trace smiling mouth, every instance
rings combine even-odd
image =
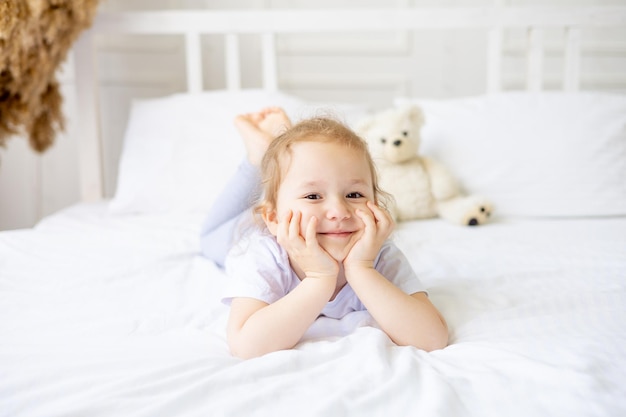
[[[320,235],[321,235],[334,238],[344,238],[349,237],[351,236],[353,232],[343,231],[341,232],[332,232],[320,233]]]

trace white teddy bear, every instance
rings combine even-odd
[[[492,204],[486,199],[476,196],[466,196],[461,193],[458,182],[443,165],[430,158],[418,154],[421,138],[421,129],[424,123],[424,116],[421,108],[413,105],[398,109],[392,108],[372,115],[359,122],[354,130],[367,141],[373,158],[378,168],[381,188],[392,195],[395,201],[390,202],[389,211],[396,221],[404,221],[438,216],[453,223],[472,226],[484,224],[492,213]]]

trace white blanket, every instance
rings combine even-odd
[[[474,228],[454,226],[435,220],[407,223],[398,227],[395,238],[427,286],[432,299],[449,322],[451,342],[447,348],[432,353],[394,345],[365,312],[354,313],[339,321],[320,317],[297,348],[246,361],[229,356],[224,327],[228,309],[219,302],[221,289],[227,277],[198,253],[198,229],[202,219],[195,215],[112,216],[103,205],[79,205],[44,220],[35,229],[0,233],[0,416],[253,416],[257,415],[342,416],[626,416],[626,218],[559,220],[508,220]]]

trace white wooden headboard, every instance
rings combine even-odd
[[[203,91],[201,36],[207,34],[224,34],[226,87],[235,90],[241,88],[240,35],[253,33],[262,35],[262,72],[263,88],[274,90],[279,89],[279,75],[277,71],[275,36],[280,34],[369,31],[404,31],[478,28],[486,31],[486,81],[487,93],[497,92],[501,89],[502,49],[503,30],[513,28],[527,30],[526,57],[526,90],[542,91],[544,46],[542,34],[545,30],[558,28],[565,32],[562,86],[564,90],[575,91],[579,89],[581,68],[581,29],[592,27],[626,27],[626,6],[603,7],[514,7],[495,6],[483,7],[363,9],[320,10],[172,11],[105,13],[99,15],[92,28],[81,37],[74,52],[76,74],[77,102],[80,113],[77,127],[80,139],[79,152],[82,201],[93,201],[103,198],[103,175],[98,83],[95,61],[95,37],[111,34],[177,34],[185,37],[186,87],[189,92]]]

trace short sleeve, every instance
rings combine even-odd
[[[408,294],[412,294],[418,292],[426,292],[425,287],[417,276],[406,257],[398,247],[391,241],[387,241],[382,247],[375,264],[375,269],[404,292]]]
[[[222,303],[229,304],[235,298],[243,297],[256,299],[271,304],[283,297],[293,289],[293,282],[292,272],[289,266],[287,254],[280,247],[272,236],[261,233],[252,233],[246,237],[237,245],[232,248],[225,260],[225,269],[229,279],[222,297]]]

